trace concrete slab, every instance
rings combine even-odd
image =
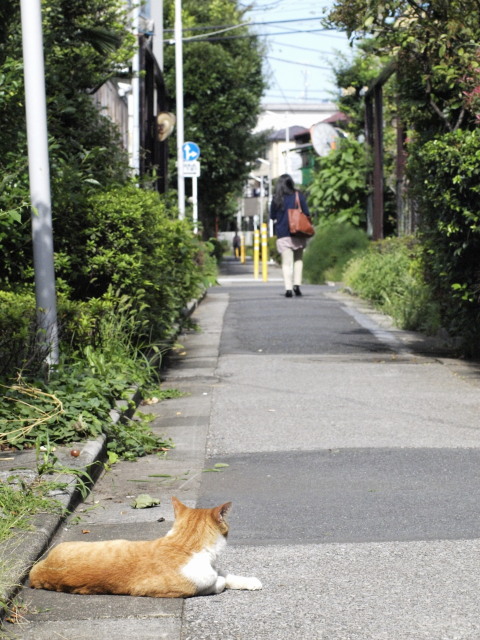
[[[226,592],[214,598],[185,600],[182,640],[222,640],[226,638],[266,640],[475,640],[480,637],[480,621],[478,615],[480,576],[477,560],[480,556],[480,541],[463,541],[399,542],[358,544],[292,545],[267,547],[229,546],[223,565],[233,572],[245,575],[254,575],[263,581],[264,590],[252,592]]]
[[[230,516],[231,530],[228,541],[232,544],[259,545],[285,544],[292,545],[312,543],[390,541],[480,538],[480,449],[365,449],[356,448],[300,452],[252,453],[234,456],[223,456],[217,459],[229,466],[219,473],[205,474],[198,505],[205,506],[231,500],[234,506]],[[212,468],[216,458],[209,461]]]
[[[373,362],[370,356],[364,360],[360,357],[347,361],[317,356],[260,356],[240,355],[220,357],[218,371],[223,383],[215,388],[211,422],[212,426],[208,451],[212,455],[259,451],[324,449],[350,447],[480,447],[480,396],[478,388],[465,382],[447,367],[435,361],[412,357],[410,363],[387,354]]]

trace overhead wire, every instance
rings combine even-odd
[[[188,27],[183,27],[182,31],[188,31],[229,28],[234,27],[243,27],[262,26],[276,24],[282,24],[296,22],[318,21],[322,19],[318,17],[312,18],[299,18],[283,20],[279,20],[256,22],[246,22],[233,25],[199,25]],[[166,32],[174,32],[173,28],[168,28],[163,30]]]
[[[250,38],[269,38],[281,35],[292,35],[301,33],[320,34],[324,37],[345,39],[345,37],[336,33],[329,33],[330,29],[323,28],[303,29],[283,27],[286,31],[279,31],[272,33],[265,32],[261,33],[249,33],[233,35],[222,35],[229,31],[245,27],[263,27],[267,29],[275,25],[317,21],[321,21],[321,17],[308,17],[279,20],[244,22],[234,25],[202,25],[183,28],[183,32],[202,31],[197,35],[182,37],[182,41],[186,43],[193,41],[206,41],[211,42],[227,40]],[[267,52],[266,60],[276,84],[283,96],[285,101],[288,102],[287,98],[284,93],[276,78],[269,60],[273,60],[299,66],[331,71],[331,67],[283,59],[273,56]],[[322,52],[317,50],[290,44],[280,44],[283,46],[312,51]],[[174,44],[175,39],[165,41],[169,44]],[[334,52],[324,52],[325,54],[334,55]],[[165,29],[165,32],[170,32],[174,29]],[[273,3],[277,6],[282,3]],[[260,8],[264,12],[265,7]],[[215,31],[207,31],[213,29]],[[281,43],[273,43],[278,45]]]
[[[331,67],[327,66],[323,66],[307,63],[285,59],[275,57],[267,54],[267,57],[271,60],[292,64],[300,65],[304,67],[310,67],[325,70],[331,70]]]
[[[335,34],[324,33],[326,29],[314,29],[310,30],[292,30],[270,34],[256,34],[252,33],[239,35],[213,37],[209,34],[202,34],[194,39],[201,41],[205,40],[210,42],[222,40],[240,39],[247,38],[261,38],[280,35],[290,35],[300,33],[322,33],[324,37],[342,37]],[[175,41],[172,39],[165,41],[169,44],[173,44]],[[188,42],[191,38],[186,38],[182,38],[182,42]]]
[[[271,43],[280,47],[295,48],[293,49],[308,51],[318,53],[324,55],[338,55],[335,51],[320,50],[316,48],[299,46],[300,45],[295,45],[287,43],[283,43],[276,41],[270,41],[270,45]]]

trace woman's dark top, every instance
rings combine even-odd
[[[290,236],[288,217],[288,209],[292,209],[295,208],[295,194],[288,194],[284,195],[283,200],[284,201],[283,208],[279,209],[275,206],[273,199],[270,208],[270,217],[272,220],[276,220],[276,234],[277,238]],[[310,213],[308,207],[305,197],[302,192],[298,192],[301,208],[304,213],[310,217]]]

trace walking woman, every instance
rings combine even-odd
[[[277,249],[281,255],[281,259],[285,290],[285,296],[291,298],[294,293],[297,297],[302,295],[300,288],[302,282],[303,260],[303,253],[308,238],[292,236],[289,230],[288,209],[295,208],[295,187],[292,177],[288,174],[282,174],[277,181],[270,209],[270,218],[276,222]],[[308,206],[304,195],[299,191],[299,196],[301,207],[304,213],[310,217]]]

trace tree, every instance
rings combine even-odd
[[[427,2],[412,0],[339,0],[329,16],[330,25],[347,30],[352,38],[370,37],[373,49],[379,54],[388,56],[398,62],[399,87],[403,120],[413,127],[419,135],[429,138],[437,132],[455,130],[460,127],[467,128],[475,124],[476,110],[480,111],[478,99],[478,86],[480,82],[479,48],[480,26],[480,7],[475,0],[438,0]]]
[[[422,251],[422,264],[426,281],[440,310],[442,325],[453,334],[463,336],[470,353],[477,351],[480,313],[480,280],[478,266],[480,205],[478,195],[478,163],[480,144],[477,128],[480,118],[480,5],[474,0],[438,0],[427,2],[415,0],[339,0],[329,16],[332,25],[347,29],[352,38],[368,35],[373,50],[397,62],[397,87],[401,120],[408,126],[407,160],[408,194],[414,205]]]
[[[124,72],[132,55],[134,40],[128,29],[127,15],[120,0],[45,0],[42,7],[44,39],[49,142],[51,166],[52,206],[56,250],[59,254],[61,271],[62,257],[74,253],[70,248],[82,226],[82,209],[92,188],[125,179],[127,175],[127,156],[120,150],[116,129],[109,120],[98,112],[89,95],[111,76]],[[14,0],[3,0],[0,10],[0,107],[0,168],[3,188],[0,197],[0,256],[0,280],[4,287],[28,281],[31,276],[31,250],[27,155],[26,144],[22,52],[19,3]],[[22,223],[12,226],[12,214]]]
[[[346,222],[354,226],[366,227],[366,204],[367,188],[366,179],[367,161],[364,145],[354,140],[347,138],[341,140],[339,146],[325,157],[318,158],[313,181],[309,188],[309,195],[312,209],[318,217],[318,221],[333,220],[340,222]]]
[[[356,137],[364,132],[365,124],[365,102],[363,97],[365,90],[378,75],[388,60],[385,56],[379,56],[372,49],[372,40],[361,40],[356,46],[354,58],[350,59],[340,53],[333,68],[335,81],[340,93],[337,103],[339,110],[350,118],[346,123],[342,123],[342,127]]]
[[[184,42],[184,75],[185,139],[193,141],[200,145],[202,173],[199,183],[199,215],[203,224],[205,237],[214,235],[216,221],[225,226],[233,209],[231,205],[233,199],[240,194],[248,172],[248,163],[254,161],[259,154],[263,143],[263,137],[252,134],[260,109],[260,101],[264,87],[262,72],[262,50],[257,38],[244,26],[216,35],[210,35],[226,26],[241,25],[243,13],[232,0],[184,0],[182,16],[185,38],[205,34],[202,38]],[[174,47],[168,47],[165,54],[165,75],[169,94],[175,99]],[[168,0],[165,7],[166,27],[174,28],[174,0]]]

